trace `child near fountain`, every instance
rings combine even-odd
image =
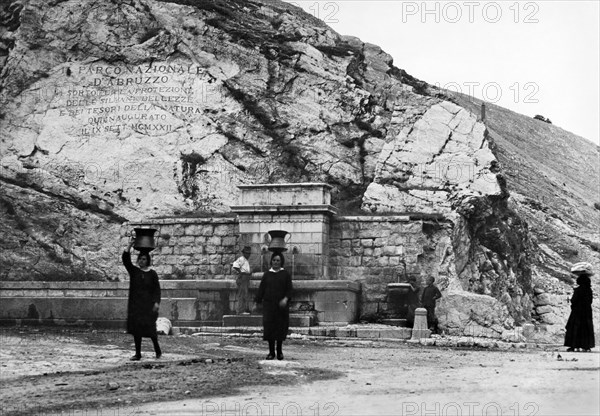
[[[242,255],[233,263],[232,268],[235,275],[236,273],[237,297],[237,314],[250,314],[249,297],[249,284],[251,276],[249,260],[252,251],[250,246],[245,246],[242,250]]]

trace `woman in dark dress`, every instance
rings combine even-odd
[[[162,354],[157,337],[156,324],[161,297],[161,292],[158,277],[155,271],[150,268],[151,260],[150,254],[145,251],[140,252],[137,259],[138,267],[132,264],[130,251],[134,243],[132,242],[122,254],[122,261],[129,274],[130,280],[128,303],[127,324],[127,332],[133,335],[135,346],[135,354],[130,360],[137,361],[141,359],[141,347],[142,337],[150,337],[153,342],[156,358],[160,358]]]
[[[292,289],[292,281],[289,273],[283,269],[284,261],[282,254],[278,253],[274,253],[271,258],[271,269],[264,274],[260,283],[257,295],[255,301],[263,304],[263,339],[269,342],[269,353],[265,359],[270,360],[275,359],[275,341],[277,344],[277,360],[283,360],[282,346],[282,342],[286,339],[289,327],[289,305]]]
[[[592,310],[592,304],[593,294],[591,288],[591,281],[590,276],[593,275],[590,263],[578,263],[572,267],[572,273],[576,274],[578,287],[575,288],[571,301],[571,312],[566,327],[565,341],[564,345],[568,347],[567,351],[570,352],[581,349],[584,351],[589,352],[595,345]]]

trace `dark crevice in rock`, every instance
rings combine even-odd
[[[366,131],[372,136],[378,138],[382,138],[384,137],[384,133],[378,129],[374,129],[371,124],[362,120],[358,119],[356,119],[354,123],[360,129]],[[367,107],[364,112],[368,111]]]
[[[451,140],[453,135],[453,134],[452,130],[448,135],[448,136],[438,152],[437,153],[433,155],[431,162],[435,162],[435,159],[443,154],[444,151],[446,147]]]
[[[343,42],[339,42],[334,45],[314,45],[314,47],[327,56],[331,58],[334,57],[343,57],[354,56],[360,59],[364,59],[364,55],[363,55],[361,50],[347,43]]]
[[[414,77],[408,74],[405,70],[392,66],[388,73],[392,77],[398,80],[403,83],[413,87],[413,92],[419,95],[428,96],[432,96],[429,92],[429,84]]]
[[[180,159],[182,164],[181,179],[178,184],[178,191],[186,198],[196,200],[199,195],[199,188],[195,177],[198,171],[198,168],[203,165],[206,161],[204,157],[194,152],[187,154],[180,154]]]
[[[260,157],[265,157],[266,153],[261,149],[253,144],[243,140],[232,133],[226,130],[225,131],[221,125],[217,129],[219,133],[220,133],[226,137],[231,141],[240,143],[244,146],[248,148],[256,155]]]
[[[284,139],[277,130],[278,127],[276,118],[270,112],[270,110],[265,109],[261,101],[247,94],[239,88],[237,88],[232,80],[225,80],[224,85],[235,100],[239,102],[249,114],[255,118],[264,129],[264,133],[275,140],[280,141]]]
[[[108,221],[120,224],[128,220],[127,219],[111,211],[101,208],[96,205],[84,202],[75,198],[54,193],[27,179],[26,174],[18,174],[17,178],[13,179],[5,177],[0,178],[0,182],[2,181],[26,189],[31,189],[35,191],[68,204],[80,210],[91,212],[104,216]]]

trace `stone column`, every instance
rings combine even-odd
[[[423,338],[429,338],[431,333],[427,326],[427,310],[424,308],[417,308],[415,311],[415,316],[411,340],[417,341]]]

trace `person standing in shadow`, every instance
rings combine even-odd
[[[156,323],[161,299],[161,291],[157,274],[154,270],[150,268],[151,262],[151,257],[148,251],[140,251],[137,260],[137,267],[132,264],[130,251],[133,246],[134,242],[132,241],[122,255],[122,261],[129,275],[130,279],[128,302],[127,323],[127,332],[133,335],[135,346],[135,355],[129,360],[138,361],[141,359],[141,349],[142,337],[150,337],[153,343],[155,354],[157,359],[161,357],[162,353],[157,338]]]
[[[406,308],[407,312],[406,319],[408,327],[412,328],[414,324],[415,314],[416,309],[420,307],[420,297],[421,289],[416,277],[412,275],[408,277],[407,283],[409,284],[408,292],[406,296]]]
[[[438,288],[434,285],[435,279],[433,276],[429,276],[426,281],[427,285],[422,291],[421,296],[421,306],[427,310],[427,316],[428,326],[434,335],[439,332],[438,324],[438,320],[435,314],[436,303],[437,299],[441,299],[442,295]]]
[[[595,345],[595,341],[593,324],[592,305],[593,296],[590,278],[593,274],[591,263],[582,262],[573,265],[570,272],[577,276],[576,282],[578,286],[574,290],[571,300],[571,312],[566,325],[566,331],[564,345],[568,347],[567,352],[580,351],[589,352]]]
[[[252,251],[250,246],[244,246],[242,250],[242,255],[233,263],[232,267],[233,271],[236,276],[237,296],[237,314],[250,314],[249,286],[250,280],[251,277],[249,259],[251,255]]]
[[[262,303],[263,307],[263,340],[267,340],[269,347],[269,353],[266,358],[268,360],[273,360],[276,356],[278,360],[283,360],[282,343],[286,339],[289,327],[289,304],[293,288],[291,276],[287,271],[283,269],[284,261],[284,256],[280,253],[274,253],[271,258],[271,268],[263,274],[255,300],[258,304]],[[275,343],[277,343],[277,355],[275,355]]]

